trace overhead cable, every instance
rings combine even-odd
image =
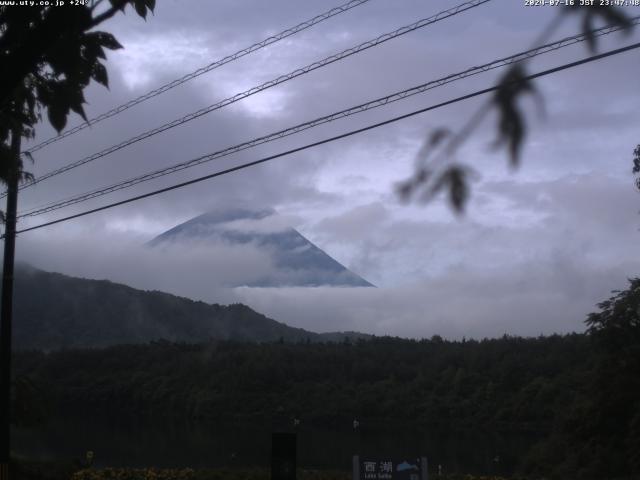
[[[273,155],[180,183],[126,199],[88,210],[72,215],[19,230],[15,233],[22,233],[42,228],[74,219],[154,196],[217,177],[268,162],[275,159],[358,134],[439,108],[466,100],[498,90],[502,85],[496,85],[484,89],[402,115],[398,116],[361,128],[344,133]],[[528,81],[554,73],[640,48],[640,42],[630,45],[556,67],[523,77],[519,80],[511,83],[515,84]]]
[[[226,64],[234,61],[320,23],[328,19],[365,3],[371,0],[351,0],[346,3],[314,17],[295,26],[282,31],[250,46],[224,57],[170,82],[116,107],[74,127],[48,139],[28,149],[28,153],[32,153],[107,119],[123,112],[137,105]]]

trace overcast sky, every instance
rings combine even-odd
[[[92,278],[105,278],[145,289],[157,289],[210,302],[243,302],[279,321],[316,331],[349,330],[414,337],[489,337],[507,334],[534,335],[584,330],[583,318],[615,288],[625,288],[627,278],[640,275],[640,193],[633,188],[632,151],[640,141],[639,51],[633,51],[535,81],[545,105],[523,102],[529,128],[520,169],[510,169],[505,152],[492,149],[496,119],[490,115],[455,156],[478,171],[466,215],[457,217],[442,197],[427,204],[402,204],[394,192],[394,184],[410,176],[427,133],[442,125],[456,131],[487,99],[478,98],[186,188],[19,236],[18,257],[43,269]],[[527,49],[562,7],[524,7],[524,1],[496,0],[305,75],[21,192],[19,210],[47,203],[246,141],[341,109]],[[92,84],[87,93],[90,117],[340,4],[337,0],[308,1],[280,0],[162,0],[146,23],[130,10],[104,25],[126,48],[108,55],[110,90]],[[371,0],[365,4],[203,76],[38,152],[32,170],[36,176],[327,56],[455,5],[451,0]],[[143,244],[167,229],[211,209],[239,205],[275,208],[309,239],[353,271],[377,285],[376,289],[332,288],[224,289],[229,277],[241,281],[269,268],[269,260],[247,247],[224,246],[162,253],[149,251]],[[494,84],[501,72],[497,69],[370,112],[345,119],[176,174],[22,223],[25,227],[186,180],[427,106]],[[589,55],[582,43],[533,60],[529,70],[536,71]],[[639,41],[640,31],[626,37],[617,33],[601,39],[600,51]],[[567,17],[552,39],[579,32],[578,18]],[[54,134],[48,125],[40,126],[37,142]],[[624,12],[638,16],[640,8],[628,8]]]

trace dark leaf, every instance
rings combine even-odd
[[[148,9],[152,12],[153,12],[155,8],[156,0],[145,0],[146,5]]]
[[[640,145],[638,145],[634,150],[633,168],[632,173],[636,174],[640,173]]]
[[[75,82],[64,81],[59,83],[59,87],[58,94],[60,98],[64,101],[68,102],[69,106],[73,108],[77,105],[80,105],[84,103],[84,96],[82,86],[75,83]]]
[[[48,103],[49,113],[49,118],[53,126],[59,131],[63,128],[66,123],[66,117],[63,123],[60,116],[67,116],[70,110],[80,115],[86,122],[87,118],[83,108],[85,101],[83,92],[84,84],[67,79],[62,81],[52,82],[50,85],[52,91],[50,99]],[[63,124],[62,128],[58,127]]]
[[[123,49],[123,47],[116,39],[112,34],[105,32],[93,32],[95,35],[100,45],[111,50]]]
[[[26,93],[25,101],[28,109],[30,111],[35,111],[36,105],[36,98],[34,94],[33,88],[29,88],[29,89]]]
[[[69,108],[82,117],[85,122],[89,121],[88,120],[82,104],[71,104]]]
[[[146,19],[147,11],[146,0],[134,0],[133,4],[135,9],[139,16]]]
[[[456,212],[459,214],[463,213],[468,198],[469,190],[468,188],[465,170],[460,167],[451,167],[449,181],[449,199]]]
[[[530,81],[527,79],[522,67],[517,65],[510,69],[500,82],[498,90],[496,91],[492,100],[498,111],[498,129],[499,135],[494,145],[499,146],[506,143],[508,147],[511,164],[515,167],[519,166],[520,152],[526,131],[524,117],[518,106],[518,99],[525,93],[534,93],[535,91]]]
[[[596,3],[596,5],[588,6],[573,5],[563,8],[563,12],[583,15],[582,24],[582,34],[586,36],[587,43],[590,51],[593,52],[597,49],[597,39],[591,31],[594,27],[595,21],[598,16],[602,22],[608,25],[620,27],[628,34],[633,27],[632,19],[624,13],[622,9],[612,5],[601,5]]]
[[[34,163],[34,159],[32,153],[28,151],[23,151],[25,152],[21,152],[32,162],[30,163]]]
[[[448,188],[448,193],[449,201],[456,213],[460,214],[464,213],[464,209],[468,200],[469,194],[468,178],[472,171],[468,168],[461,165],[452,165],[442,172],[435,181],[424,193],[422,197],[423,201],[427,202],[433,199],[443,189]]]
[[[39,82],[36,86],[36,92],[38,101],[42,104],[46,106],[50,101],[51,95],[51,91],[50,82]]]
[[[100,58],[101,59],[106,59],[106,55],[103,48],[101,46],[97,45],[96,44],[95,50],[91,51],[91,55],[92,55],[94,59]]]
[[[89,32],[83,36],[83,43],[86,57],[90,60],[94,60],[98,58],[106,59],[106,56],[102,47],[102,44],[100,39],[100,35],[95,35],[102,32]]]
[[[127,4],[129,3],[128,0],[109,0],[110,4],[114,7],[119,9],[123,11],[125,10]]]
[[[582,31],[585,36],[589,51],[594,54],[596,50],[596,38],[593,32],[593,28],[591,19],[592,19],[591,15],[584,15],[582,22]]]
[[[108,88],[109,87],[108,82],[108,74],[105,66],[99,63],[96,63],[93,68],[92,77],[95,81],[103,85]]]
[[[600,14],[606,23],[611,24],[622,27],[628,34],[633,27],[633,24],[631,19],[628,15],[624,14],[622,9],[611,6],[603,6],[598,9],[594,10],[594,14]]]
[[[64,105],[62,103],[60,100],[55,100],[49,104],[48,109],[48,117],[51,124],[58,132],[62,131],[66,125],[67,117],[69,110],[68,104]]]
[[[424,193],[421,199],[426,202],[430,201],[434,197],[445,187],[446,187],[449,181],[449,170],[447,169],[438,176],[435,181]]]
[[[500,126],[500,129],[504,136],[507,143],[512,166],[517,167],[519,164],[519,156],[522,143],[524,137],[525,129],[523,117],[520,113],[517,108],[511,109],[506,107],[502,112],[502,118]]]

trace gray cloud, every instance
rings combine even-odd
[[[359,289],[352,291],[325,288],[309,289],[241,289],[237,292],[240,299],[258,310],[292,325],[319,331],[356,330],[382,335],[394,335],[421,338],[437,334],[450,338],[483,338],[506,334],[527,336],[584,331],[585,314],[595,310],[594,293],[600,298],[604,293],[601,286],[606,283],[614,287],[623,287],[627,266],[616,266],[600,271],[585,269],[564,259],[561,265],[550,259],[533,266],[528,263],[501,270],[498,274],[493,270],[473,271],[460,266],[432,280],[397,288]],[[557,285],[565,285],[559,291]]]

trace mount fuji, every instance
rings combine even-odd
[[[165,246],[175,246],[187,248],[196,241],[199,246],[210,244],[212,248],[221,242],[230,245],[250,245],[269,256],[272,260],[274,268],[270,272],[244,283],[230,286],[269,287],[283,287],[287,286],[304,287],[320,286],[351,287],[373,287],[374,285],[348,269],[287,224],[285,220],[272,209],[259,209],[236,208],[205,213],[167,230],[146,244],[152,248],[161,248]]]

